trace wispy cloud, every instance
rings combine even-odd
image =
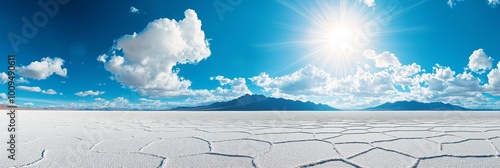
[[[43,90],[39,87],[37,86],[33,87],[25,86],[18,86],[17,88],[24,91],[31,92],[41,92],[43,94],[54,95],[58,93],[55,90],[51,89]]]
[[[457,3],[465,1],[466,0],[449,0],[447,1],[448,7],[449,5],[451,9],[452,8],[456,5],[457,5]],[[498,5],[500,4],[500,0],[487,0],[488,5],[489,5],[494,8]],[[473,0],[475,1],[477,0]]]
[[[86,90],[88,91],[83,91],[77,92],[74,94],[81,97],[92,96],[96,96],[101,95],[105,93],[104,91],[100,91]]]
[[[375,4],[375,0],[359,0],[364,2],[362,3],[364,3],[369,7],[373,7]]]
[[[22,86],[18,86],[18,89],[25,91],[32,92],[40,92],[43,90],[39,87],[34,87]]]
[[[500,4],[500,0],[488,0],[488,4],[493,7],[495,7]]]
[[[129,10],[129,13],[133,13],[136,14],[140,12],[141,11],[137,8],[133,6],[131,6]]]

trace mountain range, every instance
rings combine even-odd
[[[300,110],[309,111],[338,111],[339,109],[334,108],[327,105],[321,104],[316,104],[308,101],[308,102],[297,101],[280,98],[274,98],[268,97],[261,95],[252,95],[246,94],[236,99],[226,102],[219,102],[211,104],[206,106],[190,107],[178,107],[170,110],[181,111],[268,111],[277,110],[281,111],[285,110],[290,111],[302,111]]]
[[[317,104],[310,102],[306,102],[268,97],[261,95],[252,95],[246,94],[236,99],[225,102],[219,102],[204,106],[190,107],[178,107],[170,110],[179,111],[269,111],[276,110],[283,111],[281,110],[294,111],[339,111],[339,109],[323,104]],[[390,102],[374,107],[362,109],[368,111],[382,111],[425,110],[456,111],[471,110],[460,106],[439,102],[426,103],[415,101],[398,101],[396,102]]]
[[[437,102],[426,103],[414,101],[396,101],[398,102],[389,103],[385,103],[381,105],[375,107],[367,108],[364,110],[375,111],[394,111],[413,110],[450,110],[457,111],[470,110],[468,109],[463,107],[450,104],[447,103]]]

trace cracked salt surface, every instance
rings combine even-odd
[[[273,145],[272,150],[268,153],[261,156],[256,159],[257,166],[262,167],[296,167],[308,163],[317,162],[329,159],[338,158],[341,156],[334,150],[334,146],[331,144],[326,142],[313,140],[315,141],[305,141],[291,142]]]
[[[164,167],[186,168],[191,167],[199,167],[220,168],[224,167],[231,168],[253,168],[254,166],[251,158],[247,157],[233,156],[214,154],[201,154],[197,155],[189,156],[184,157],[174,158],[168,161]]]
[[[244,156],[255,157],[263,154],[271,150],[271,143],[269,142],[262,141],[258,140],[246,139],[243,139],[239,140],[232,140],[213,143],[212,148],[213,146],[213,152],[218,153],[232,155],[240,155]]]
[[[162,158],[136,153],[100,153],[88,151],[62,151],[46,150],[43,159],[33,164],[25,167],[78,167],[82,168],[103,167],[156,167],[162,162]]]
[[[369,144],[363,143],[345,143],[343,144],[335,144],[335,146],[339,153],[343,156],[347,158],[360,153],[364,151],[366,151],[372,148],[373,147]]]
[[[480,158],[472,157],[465,158],[449,157],[441,157],[437,158],[429,159],[419,161],[417,167],[437,167],[435,168],[444,167],[457,167],[455,168],[461,167],[466,168],[468,167],[473,168],[471,167],[478,168],[489,168],[500,167],[500,160],[499,158],[491,157],[486,158],[478,157]]]
[[[204,134],[199,136],[197,136],[201,138],[212,142],[217,141],[221,141],[234,139],[238,139],[247,138],[251,136],[251,134],[242,132],[223,132],[221,133],[214,133]]]
[[[394,139],[396,138],[380,133],[361,133],[359,134],[344,134],[338,137],[327,139],[325,140],[335,143],[355,142],[365,142],[365,143],[377,141],[380,141]]]
[[[166,139],[155,142],[152,143],[142,149],[142,152],[147,153],[153,154],[166,157],[176,157],[196,154],[208,152],[210,151],[210,144],[203,140],[195,138],[181,138],[177,139]]]
[[[92,151],[109,152],[137,152],[143,147],[152,142],[160,140],[159,138],[149,137],[142,137],[138,138],[132,138],[117,140],[104,140],[97,143],[91,148]]]
[[[357,168],[353,165],[345,162],[346,161],[341,161],[333,160],[335,161],[330,161],[323,163],[309,166],[305,166],[305,167],[312,168]]]
[[[459,156],[470,156],[477,155],[484,156],[493,155],[497,155],[497,154],[493,145],[487,140],[468,140],[466,141],[460,142],[447,144],[443,144],[443,152],[449,154]]]
[[[41,111],[20,111],[17,145],[16,161],[7,160],[7,152],[0,152],[0,167],[185,167],[293,167],[452,167],[500,167],[500,112],[469,112],[458,115],[453,112],[395,112],[391,113],[383,112],[230,112],[113,112],[61,111],[57,112]],[[7,142],[7,135],[2,131],[0,140]],[[0,117],[0,123],[8,122],[5,117]]]
[[[252,136],[252,138],[268,141],[275,143],[279,143],[291,141],[306,140],[310,140],[314,139],[314,135],[310,133],[269,133],[267,134],[261,134]]]
[[[407,154],[414,157],[421,157],[436,156],[441,154],[439,144],[422,139],[396,139],[398,140],[380,142],[374,143],[374,146],[401,152],[402,153]]]
[[[354,163],[364,167],[385,168],[393,168],[410,167],[416,160],[412,158],[393,151],[388,151],[380,149],[373,149],[352,158],[349,160]]]

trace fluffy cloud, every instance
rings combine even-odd
[[[22,83],[29,84],[30,82],[26,79],[22,77],[21,77],[17,79],[16,80],[16,84],[21,84]]]
[[[103,54],[99,56],[98,55],[97,61],[105,63],[107,58],[108,58],[108,55],[104,54]]]
[[[7,99],[7,95],[4,93],[0,93],[0,98],[3,99]]]
[[[11,80],[9,79],[7,74],[5,72],[1,72],[3,73],[0,73],[0,83],[3,84],[7,83],[7,82]],[[19,84],[23,83],[28,84],[29,82],[29,81],[22,77],[21,77],[15,80],[16,85],[17,84]]]
[[[115,98],[110,101],[103,99],[99,98],[95,98],[96,102],[92,103],[71,103],[67,105],[63,105],[62,108],[77,109],[127,109],[134,108],[125,97],[118,97],[116,98]]]
[[[111,103],[115,104],[117,104],[113,106],[120,105],[126,105],[130,102],[128,100],[123,97],[118,97],[114,99],[113,99]]]
[[[483,90],[480,86],[480,79],[472,75],[471,73],[464,72],[460,74],[459,74],[448,82],[450,86],[446,91],[447,94],[453,94],[457,95],[462,93],[473,92],[478,92]]]
[[[8,82],[9,81],[10,81],[7,74],[5,72],[1,72],[3,73],[0,73],[0,83],[4,84]]]
[[[40,91],[44,94],[46,94],[53,95],[58,93],[54,90],[52,89],[51,89],[46,89],[48,90],[44,90]]]
[[[496,68],[490,71],[487,76],[488,78],[488,84],[485,86],[488,91],[491,91],[492,94],[500,96],[500,61],[499,61]]]
[[[67,73],[67,69],[62,67],[64,63],[64,60],[60,58],[55,57],[57,58],[52,59],[48,57],[44,57],[46,58],[42,58],[40,62],[38,61],[32,62],[27,66],[18,67],[18,72],[21,76],[38,80],[42,80],[47,78],[55,73],[56,74],[61,76],[66,77]]]
[[[88,91],[83,91],[77,92],[74,94],[81,97],[90,96],[97,96],[105,93],[104,91],[100,91],[86,90]]]
[[[498,0],[488,0],[488,4],[493,7],[495,7],[500,4],[500,1]]]
[[[39,87],[34,87],[22,86],[18,86],[17,88],[24,91],[33,92],[40,92],[43,90]]]
[[[280,97],[292,98],[291,94],[296,96],[307,95],[329,95],[329,91],[333,84],[332,79],[328,73],[323,70],[316,67],[312,65],[308,65],[303,68],[289,75],[285,75],[280,77],[271,77],[266,73],[262,73],[249,79],[256,85],[262,87],[264,92],[270,92],[273,96],[277,96],[281,95]]]
[[[215,96],[224,97],[228,97],[229,99],[232,97],[238,97],[245,94],[249,94],[251,93],[247,86],[246,87],[246,82],[245,78],[236,78],[230,79],[223,76],[215,76],[217,77],[212,77],[209,79],[219,81],[221,86],[213,90],[210,90],[210,93]],[[229,86],[229,88],[222,88],[225,86]]]
[[[105,99],[99,97],[97,98],[93,99],[96,101],[105,101]]]
[[[51,89],[43,90],[39,87],[35,87],[23,86],[18,86],[17,88],[24,91],[33,92],[42,92],[40,93],[45,94],[54,95],[58,93],[55,90]]]
[[[202,24],[194,10],[189,9],[185,11],[185,19],[178,21],[166,18],[156,20],[149,23],[141,32],[123,36],[117,40],[110,54],[101,55],[97,59],[105,65],[105,69],[113,74],[113,79],[124,85],[136,90],[139,94],[154,97],[166,97],[187,96],[202,95],[208,93],[205,91],[199,91],[188,89],[191,85],[191,81],[178,76],[179,69],[173,70],[174,66],[180,64],[195,64],[209,57],[211,53],[209,48],[209,44],[201,27]]]
[[[325,103],[340,108],[361,108],[373,106],[388,102],[407,100],[415,100],[425,102],[439,101],[461,105],[473,108],[482,106],[481,102],[488,102],[487,98],[482,95],[485,91],[492,94],[500,94],[500,70],[496,69],[491,70],[488,75],[489,82],[485,85],[481,85],[481,79],[466,70],[460,74],[448,67],[437,64],[432,68],[432,72],[427,72],[421,68],[421,66],[415,63],[405,65],[401,64],[395,54],[388,52],[383,52],[379,54],[372,50],[368,50],[364,52],[367,64],[358,64],[356,73],[340,78],[334,78],[327,72],[322,69],[312,65],[308,65],[290,74],[276,77],[271,77],[266,73],[262,73],[249,79],[254,83],[254,84],[262,88],[263,93],[270,93],[271,96],[295,99],[311,100],[320,103]],[[373,66],[378,68],[369,68]]]
[[[475,50],[469,58],[468,68],[473,71],[481,74],[485,72],[487,70],[491,69],[493,60],[491,57],[487,56],[483,49],[477,49],[479,50]]]
[[[190,105],[190,106],[194,105],[207,104],[215,102],[228,101],[239,97],[245,94],[251,94],[251,92],[247,87],[245,78],[236,78],[230,79],[223,76],[216,76],[214,77],[210,77],[210,80],[214,80],[219,82],[220,86],[214,89],[210,90],[200,90],[205,93],[201,96],[196,96],[188,98],[183,104]]]
[[[129,13],[134,13],[135,14],[140,12],[140,10],[133,6],[131,6],[129,10]]]
[[[375,51],[372,50],[368,50],[364,52],[364,56],[375,61],[375,67],[380,68],[387,68],[391,66],[400,66],[401,64],[397,58],[394,54],[387,51],[384,52],[380,54],[376,54]]]
[[[375,5],[375,0],[359,0],[362,1],[369,7],[371,7]]]
[[[418,83],[418,80],[415,79],[414,76],[422,71],[421,66],[415,63],[411,63],[413,64],[395,67],[393,77],[395,84],[402,85],[409,85]]]

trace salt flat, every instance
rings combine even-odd
[[[128,112],[82,111],[27,111],[19,110],[17,118],[16,161],[7,160],[6,143],[9,137],[4,131],[0,133],[0,138],[5,145],[0,153],[0,167],[218,167],[385,167],[500,167],[500,112],[281,112],[148,112],[144,111]],[[0,121],[1,125],[7,126],[7,117],[1,116]]]

